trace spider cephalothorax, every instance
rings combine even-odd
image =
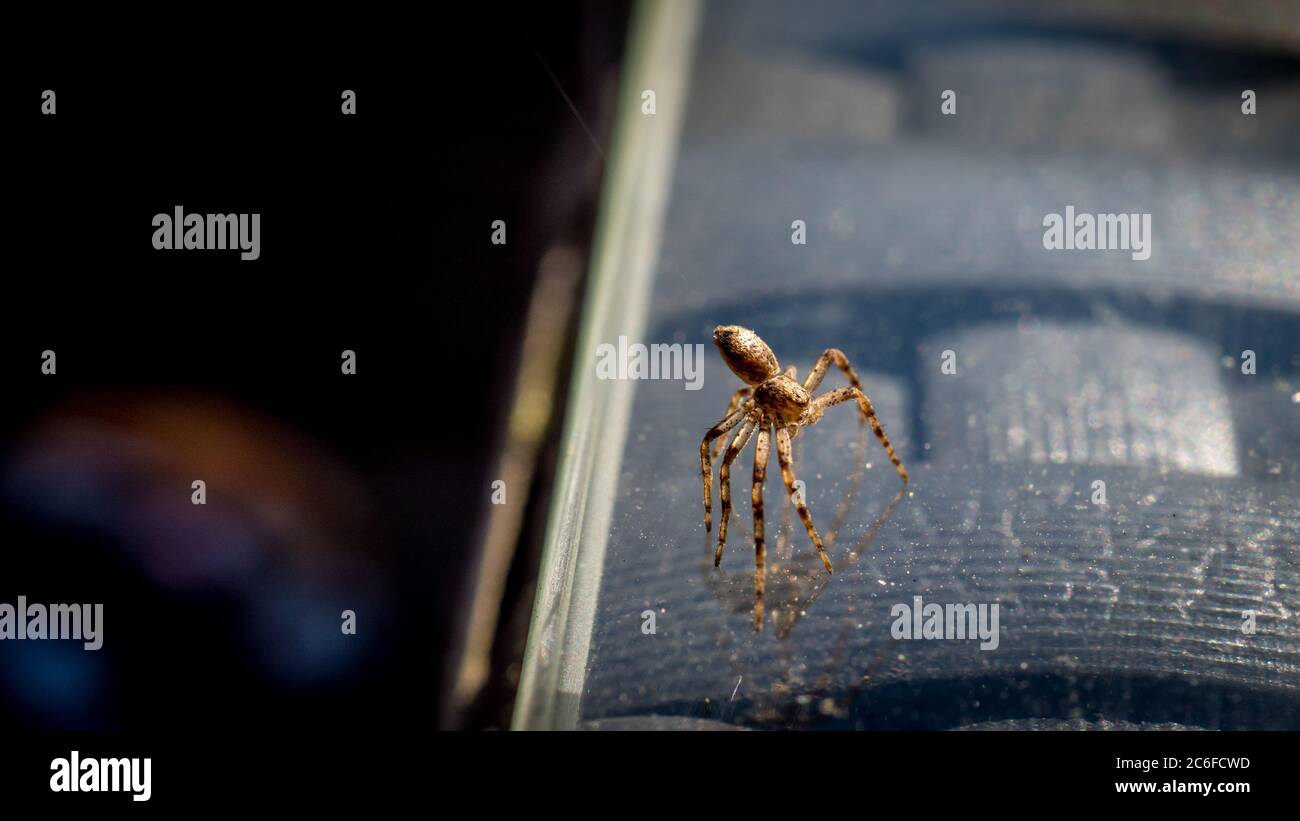
[[[796,491],[790,441],[802,428],[814,425],[828,408],[855,399],[863,422],[869,424],[905,484],[909,477],[882,428],[856,374],[843,352],[832,348],[824,352],[803,384],[798,383],[794,365],[782,371],[773,350],[753,331],[739,326],[719,326],[714,330],[713,339],[728,367],[749,386],[733,393],[725,417],[707,432],[700,446],[706,530],[711,530],[712,444],[740,425],[730,442],[719,473],[722,509],[715,567],[722,559],[731,510],[729,467],[754,433],[758,432],[753,475],[752,498],[756,555],[756,586],[760,598],[763,592],[765,551],[763,513],[763,488],[770,451],[770,435],[774,431],[784,484],[828,573],[832,568],[805,502]],[[813,396],[832,362],[841,369],[852,385],[818,396]]]

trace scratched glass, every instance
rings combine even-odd
[[[973,728],[1129,727],[1300,728],[1300,423],[1300,141],[1300,40],[1286,38],[1280,57],[1263,21],[1234,42],[1214,24],[1130,19],[1110,3],[1044,26],[955,3],[858,6],[728,2],[639,20],[625,98],[654,87],[658,112],[624,111],[617,132],[546,555],[515,722],[518,727]],[[773,455],[765,490],[768,562],[760,630],[755,628],[751,442],[733,469],[734,516],[721,568],[713,568],[719,510],[715,460],[713,533],[704,533],[698,445],[740,384],[709,343],[718,324],[752,327],[801,378],[828,346],[846,352],[913,479],[905,489],[849,402],[795,439],[795,466],[836,572],[826,575],[791,505]],[[687,390],[682,379],[597,380],[593,350],[619,339],[706,345],[702,389]],[[1147,215],[1149,251],[1052,249],[1043,225],[1068,213]],[[997,606],[997,641],[955,633],[965,613],[991,614]],[[1268,89],[1269,118],[1241,113],[1241,89]],[[954,115],[940,109],[945,90],[956,90]],[[820,390],[847,384],[833,368]]]

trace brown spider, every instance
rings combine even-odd
[[[731,509],[730,486],[730,466],[756,430],[758,435],[753,473],[752,499],[756,556],[756,590],[761,598],[764,585],[765,541],[763,515],[763,488],[770,451],[769,432],[775,428],[778,456],[785,486],[828,573],[833,570],[807,506],[796,490],[791,457],[791,441],[801,428],[815,424],[829,407],[855,399],[864,422],[868,422],[905,484],[910,478],[882,428],[856,374],[843,353],[835,348],[825,350],[802,386],[797,381],[794,365],[782,371],[772,350],[754,331],[738,326],[718,326],[712,337],[728,367],[749,386],[733,393],[725,417],[709,430],[700,445],[706,532],[711,530],[712,443],[740,424],[732,438],[720,470],[722,510],[715,567],[721,563]],[[812,397],[832,362],[842,370],[852,385]]]

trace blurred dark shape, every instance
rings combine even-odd
[[[92,652],[54,641],[11,642],[8,677],[14,699],[57,724],[85,718],[105,680],[104,658],[117,658],[121,647],[152,644],[150,631],[128,630],[121,610],[132,589],[146,584],[158,596],[202,606],[211,599],[225,602],[236,618],[233,638],[244,648],[253,673],[287,687],[324,686],[356,673],[374,642],[341,634],[341,612],[357,612],[365,636],[389,620],[387,586],[376,567],[375,528],[367,488],[352,471],[310,438],[247,407],[211,394],[85,393],[52,408],[15,441],[4,461],[1,488],[8,517],[35,531],[72,537],[46,544],[36,566],[46,572],[12,575],[2,589],[9,597],[48,589],[54,601],[66,601],[66,578],[77,578],[85,563],[113,566],[126,575],[95,577],[77,586],[84,601],[105,602],[104,650]],[[145,623],[174,618],[169,608],[142,612]],[[194,480],[205,481],[206,503],[192,502]],[[165,658],[167,646],[151,648]]]
[[[325,451],[294,430],[256,412],[214,395],[105,394],[81,396],[51,411],[35,429],[18,440],[5,464],[4,492],[15,504],[54,525],[78,524],[112,533],[155,582],[176,589],[245,580],[265,556],[273,555],[321,581],[343,579],[363,569],[353,555],[367,546],[369,507],[365,485]],[[193,480],[206,482],[207,503],[201,506],[191,503]],[[338,544],[338,534],[350,534],[350,545]]]

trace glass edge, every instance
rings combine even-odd
[[[594,374],[582,364],[592,362],[598,342],[621,335],[637,338],[643,326],[667,203],[700,10],[698,0],[640,0],[634,10],[612,141],[608,179],[600,203],[581,323],[569,390],[568,417],[564,422],[555,490],[548,514],[540,570],[512,723],[512,729],[573,729],[577,723],[619,461],[609,459],[601,470],[595,456],[611,448],[621,452],[634,384],[616,381],[595,383]],[[648,88],[655,91],[655,113],[643,115],[641,93]]]

